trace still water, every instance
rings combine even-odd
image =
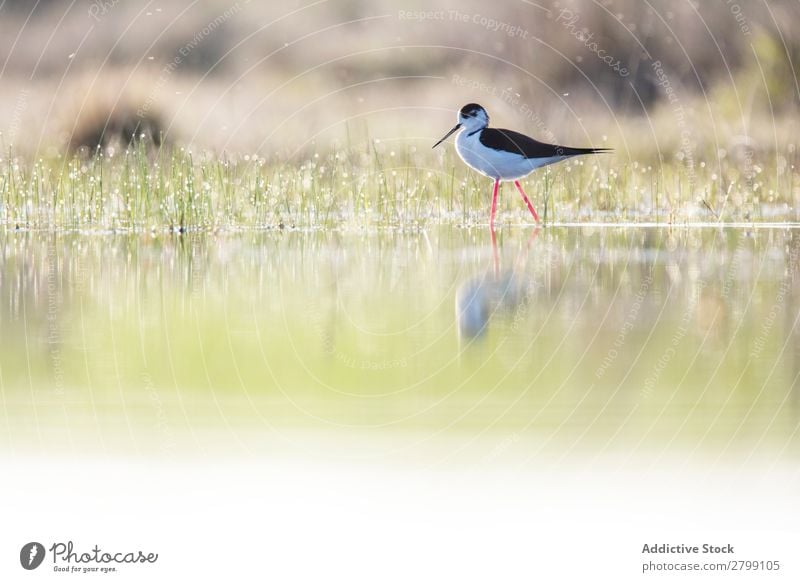
[[[346,454],[372,454],[374,442],[391,442],[391,450],[411,452],[449,438],[445,456],[478,455],[487,459],[512,449],[529,461],[581,451],[690,457],[703,454],[787,461],[798,453],[800,348],[800,230],[782,229],[555,227],[540,230],[439,228],[422,232],[277,232],[134,236],[5,232],[0,242],[0,447],[5,450],[174,452],[231,447],[245,450],[276,449],[309,433],[349,441]]]

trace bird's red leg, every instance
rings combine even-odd
[[[497,245],[496,237],[496,233],[494,227],[490,227],[491,240],[493,252],[493,261],[495,279],[499,277],[499,255]]]
[[[494,183],[491,209],[490,220],[490,226],[493,227],[495,219],[497,202],[498,191],[500,182],[498,178]]]
[[[539,217],[524,191],[521,186],[518,180],[515,180],[514,183],[521,195],[529,210],[537,223],[541,222],[540,221]]]

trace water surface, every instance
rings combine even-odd
[[[391,451],[412,451],[446,440],[446,454],[491,458],[512,449],[532,461],[581,451],[690,457],[704,453],[783,460],[796,456],[800,421],[799,231],[790,229],[589,227],[505,228],[492,237],[488,230],[445,228],[414,232],[276,232],[130,236],[34,233],[4,233],[0,266],[0,447],[7,450],[135,450],[140,452],[233,447],[247,450],[276,449],[306,433],[348,439],[347,454],[372,454],[376,441],[391,441]]]

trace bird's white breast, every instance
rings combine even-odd
[[[526,158],[520,154],[512,153],[488,148],[481,143],[479,138],[480,132],[471,133],[463,129],[456,138],[456,149],[460,157],[468,166],[485,175],[494,179],[511,180],[522,178],[538,168],[564,159],[560,157],[546,158]]]

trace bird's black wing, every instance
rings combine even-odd
[[[505,129],[486,128],[481,131],[479,138],[482,145],[494,149],[519,154],[526,158],[539,158],[568,157],[585,154],[609,152],[613,150],[605,148],[577,148],[543,143],[517,132]]]

